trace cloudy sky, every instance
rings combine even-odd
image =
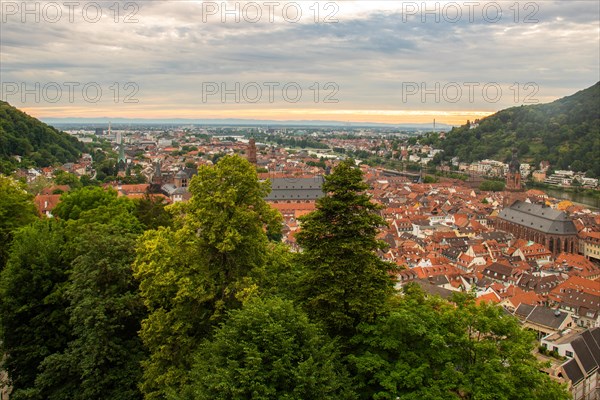
[[[0,0],[0,60],[1,98],[37,117],[214,118],[245,118],[291,120],[324,120],[404,123],[436,121],[457,124],[512,106],[550,101],[593,85],[600,79],[600,7],[597,1],[402,2],[398,1],[273,1],[241,2],[174,1],[88,2],[14,1]]]

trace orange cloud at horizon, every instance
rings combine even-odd
[[[365,122],[394,124],[411,123],[432,123],[434,119],[438,123],[453,125],[462,125],[468,120],[481,119],[493,113],[489,111],[398,110],[375,110],[353,109],[349,110],[298,108],[215,110],[204,110],[188,108],[173,109],[156,107],[140,109],[139,107],[122,105],[118,108],[110,107],[90,109],[86,107],[24,107],[20,109],[37,118],[119,118],[142,119],[253,119],[283,121],[290,120],[356,122]]]

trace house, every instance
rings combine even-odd
[[[539,295],[534,292],[522,292],[511,297],[505,299],[499,304],[512,313],[522,304],[524,304],[532,306],[541,305],[542,299]]]
[[[577,325],[584,327],[600,327],[600,296],[581,292],[571,289],[567,289],[561,293],[558,301],[556,302],[561,310],[565,310],[573,313],[573,316]]]
[[[518,287],[525,291],[533,291],[539,294],[546,294],[550,292],[553,288],[557,287],[561,280],[555,275],[540,276],[536,276],[528,274],[523,274],[520,278],[517,284]]]
[[[52,217],[52,211],[60,201],[61,194],[39,194],[34,198],[34,202],[40,215],[48,217]]]
[[[569,312],[555,310],[542,306],[532,306],[527,304],[521,303],[513,314],[522,321],[524,327],[537,332],[538,339],[574,326],[574,322]]]
[[[492,263],[492,264],[484,268],[482,274],[493,281],[508,285],[517,283],[521,274],[519,270],[506,265],[501,264],[497,263]]]
[[[556,268],[567,272],[571,276],[575,275],[592,280],[600,277],[600,268],[583,255],[566,253],[562,253],[557,256],[555,263]]]
[[[557,377],[567,380],[570,384],[570,391],[574,400],[600,400],[600,328],[596,327],[581,332],[568,330],[564,332],[560,332],[546,337],[541,340],[541,346],[557,352],[560,356],[567,357],[568,360],[561,365],[557,373]]]
[[[583,255],[589,259],[594,259],[600,262],[600,232],[582,232],[580,238],[580,246],[579,250]]]

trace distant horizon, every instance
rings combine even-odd
[[[161,111],[153,110],[152,115],[144,115],[140,116],[140,112],[122,110],[118,113],[109,113],[110,110],[99,110],[95,116],[94,113],[80,114],[72,109],[68,110],[56,109],[50,114],[44,107],[39,108],[23,107],[9,103],[30,115],[40,120],[63,121],[99,120],[158,121],[170,120],[193,121],[233,120],[246,121],[267,121],[277,124],[293,122],[319,123],[328,124],[332,123],[339,124],[378,125],[398,126],[415,125],[433,125],[433,119],[439,126],[458,126],[463,125],[468,121],[484,118],[501,110],[452,112],[442,111],[437,112],[433,111],[355,110],[339,110],[327,112],[313,109],[307,110],[300,109],[296,110],[252,110],[228,112],[186,112],[181,114],[177,112]]]
[[[136,124],[197,125],[242,126],[246,125],[253,126],[296,126],[319,127],[347,127],[352,128],[365,127],[427,129],[434,128],[433,121],[429,123],[404,123],[392,124],[367,121],[361,122],[326,120],[270,120],[260,119],[222,118],[204,119],[182,118],[114,118],[107,117],[89,118],[82,117],[73,118],[38,118],[43,122],[48,124],[69,125],[92,125],[96,124],[119,126],[130,124]],[[449,129],[457,125],[453,125],[435,122],[435,130],[440,130]]]

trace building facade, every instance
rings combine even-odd
[[[533,204],[517,200],[509,207],[503,209],[499,214],[495,222],[496,228],[513,234],[516,238],[528,240],[543,245],[555,256],[562,252],[575,253],[579,252],[577,230],[573,222],[565,213],[540,204]]]

